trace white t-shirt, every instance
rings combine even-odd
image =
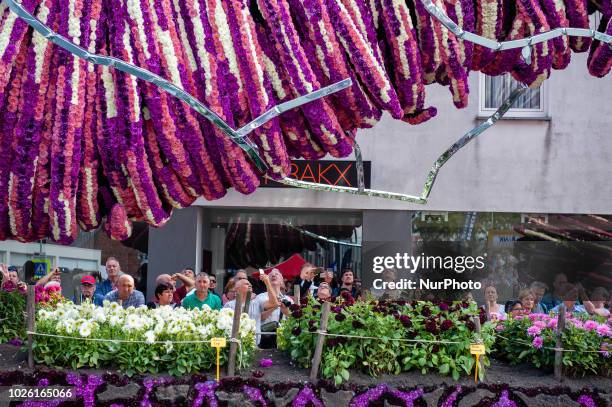
[[[504,305],[500,304],[496,304],[498,305],[498,311],[496,312],[490,311],[490,315],[491,317],[494,313],[495,314],[493,318],[491,319],[504,320],[507,318],[507,315],[504,309]]]
[[[261,325],[267,323],[274,321],[279,321],[281,311],[279,306],[273,310],[271,314],[266,319],[261,321]],[[268,294],[267,292],[258,295],[255,300],[257,302],[260,304],[260,313],[263,313],[265,310],[265,305],[269,298]],[[293,300],[288,296],[282,295],[281,300],[288,300],[293,305]]]
[[[261,321],[261,315],[265,310],[265,306],[269,299],[269,296],[267,292],[259,294],[253,301],[253,305],[254,303],[258,308],[259,315],[259,319],[257,322],[257,331],[260,332],[262,323],[263,324],[274,321],[279,321],[280,312],[280,307],[275,308],[269,316],[265,320]],[[261,335],[256,335],[256,343],[259,345],[261,339]],[[286,299],[293,303],[293,302],[290,298],[283,295],[281,298]]]

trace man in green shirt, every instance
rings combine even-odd
[[[205,273],[200,273],[196,276],[195,283],[195,291],[185,297],[182,301],[182,306],[187,309],[191,309],[196,308],[201,309],[204,304],[208,305],[212,310],[220,310],[222,306],[221,300],[218,296],[210,294],[208,290],[210,285],[210,281],[209,276]]]

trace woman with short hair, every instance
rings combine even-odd
[[[531,290],[529,289],[524,289],[519,292],[518,300],[522,303],[522,306],[525,314],[529,314],[533,311],[535,304],[535,296]]]
[[[516,317],[524,314],[524,309],[522,304],[520,300],[510,300],[506,302],[504,309],[507,316],[511,318],[516,318]]]
[[[174,290],[174,286],[170,283],[162,282],[157,285],[154,293],[155,301],[147,303],[147,307],[151,309],[158,308],[162,306],[171,306],[172,308],[176,308],[178,304],[173,303]]]
[[[228,281],[224,289],[224,291],[222,297],[222,302],[224,306],[227,302],[234,300],[236,295],[235,286],[236,281],[233,277],[228,280]]]

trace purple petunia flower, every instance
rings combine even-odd
[[[446,331],[452,328],[453,327],[453,323],[452,321],[447,319],[448,320],[444,320],[440,326],[440,328],[442,331]]]
[[[536,336],[540,334],[542,329],[537,326],[532,326],[527,329],[527,334],[530,336]]]
[[[600,324],[596,329],[598,335],[603,337],[612,335],[612,332],[608,326],[604,324]]]
[[[273,360],[271,359],[261,359],[259,363],[259,366],[262,367],[269,367],[273,365]]]
[[[537,336],[533,339],[532,344],[536,349],[541,349],[543,345],[543,339],[541,336]]]

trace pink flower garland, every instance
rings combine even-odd
[[[592,76],[603,77],[612,69],[611,47],[588,38],[556,38],[534,46],[531,64],[524,63],[517,48],[499,53],[459,40],[428,13],[420,0],[259,0],[253,4],[244,0],[133,0],[129,1],[23,0],[22,5],[54,30],[92,52],[117,57],[147,69],[195,96],[236,129],[274,106],[347,77],[353,79],[353,87],[281,115],[248,136],[270,168],[267,175],[278,178],[289,174],[291,158],[319,159],[327,154],[343,158],[351,153],[357,129],[374,126],[385,110],[394,117],[416,125],[436,116],[436,109],[425,105],[425,85],[435,82],[448,87],[457,108],[468,105],[468,76],[471,69],[498,76],[509,72],[534,88],[549,76],[551,68],[564,69],[570,61],[570,49],[581,53],[590,48],[588,68]],[[77,236],[77,225],[86,230],[96,229],[106,219],[106,229],[115,239],[129,236],[133,219],[159,227],[169,219],[172,209],[190,206],[200,195],[209,200],[222,198],[230,187],[249,194],[258,188],[260,175],[244,152],[223,133],[185,104],[155,86],[104,66],[93,66],[33,35],[25,23],[6,9],[0,17],[0,151],[0,196],[0,239],[36,240],[49,236],[62,243],[69,243]],[[498,41],[518,39],[557,27],[588,27],[587,0],[479,0],[434,0],[462,28]],[[599,29],[611,34],[610,7],[606,2],[598,6],[604,17]]]

